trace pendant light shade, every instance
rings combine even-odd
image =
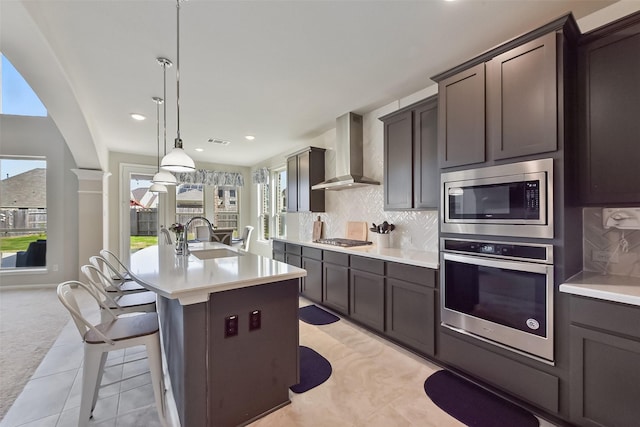
[[[175,140],[174,148],[162,159],[161,168],[173,172],[191,172],[195,170],[195,164],[193,160],[183,149],[182,140],[180,136],[180,74],[179,70],[180,60],[180,43],[179,39],[180,33],[180,2],[183,0],[177,0],[177,46],[176,69],[176,79],[177,89],[176,93],[177,115],[177,136]]]
[[[153,183],[149,189],[150,192],[159,193],[167,193],[168,191],[167,187],[161,184]]]

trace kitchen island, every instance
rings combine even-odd
[[[133,278],[148,289],[158,294],[158,308],[164,352],[179,419],[182,426],[225,426],[244,425],[289,403],[289,387],[299,382],[299,360],[298,299],[299,279],[307,274],[305,270],[263,257],[240,251],[219,243],[189,244],[192,252],[189,256],[177,256],[172,245],[155,246],[143,249],[132,255],[130,268]]]

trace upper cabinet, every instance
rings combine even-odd
[[[439,84],[439,132],[438,136],[439,164],[441,168],[453,167],[555,151],[559,146],[558,123],[563,120],[558,108],[564,104],[561,80],[565,74],[563,55],[557,51],[563,46],[563,33],[571,33],[573,37],[578,33],[576,23],[569,14],[551,23],[497,47],[453,69],[433,77]]]
[[[585,204],[637,204],[640,199],[640,180],[637,175],[640,162],[640,13],[636,13],[624,19],[584,35],[578,50],[580,107],[579,126],[581,165],[581,198]]]
[[[325,149],[313,147],[309,147],[292,155],[287,158],[287,212],[325,212],[325,194],[323,190],[311,190],[312,186],[324,181],[325,171]]]
[[[439,174],[437,160],[437,125],[438,113],[437,96],[433,96],[417,103],[380,118],[384,125],[384,210],[431,209],[437,208],[439,195]]]

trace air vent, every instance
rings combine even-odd
[[[218,139],[210,138],[208,141],[208,142],[221,145],[229,145],[230,143],[230,141]]]

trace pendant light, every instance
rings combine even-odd
[[[183,144],[180,135],[180,92],[179,88],[180,80],[179,70],[180,60],[180,45],[179,41],[180,31],[180,2],[183,0],[177,0],[177,46],[176,69],[177,97],[177,136],[175,140],[174,147],[162,160],[161,167],[172,172],[191,172],[195,170],[195,164],[193,160],[183,149]]]
[[[164,156],[166,156],[166,104],[167,106],[166,97],[166,69],[172,66],[172,62],[166,58],[160,57],[156,60],[163,69],[163,74],[164,78],[163,83],[163,94],[165,102],[163,102],[163,106],[164,116],[163,120],[164,138],[163,137]],[[166,170],[159,169],[153,178],[151,182],[167,186],[177,185],[176,177],[170,172]]]
[[[153,101],[156,103],[157,115],[157,149],[158,169],[159,172],[160,168],[160,147],[159,118],[160,114],[159,112],[160,108],[160,104],[164,102],[163,98],[156,97],[152,97]],[[149,191],[157,193],[167,193],[168,191],[164,185],[154,182],[149,189]]]

